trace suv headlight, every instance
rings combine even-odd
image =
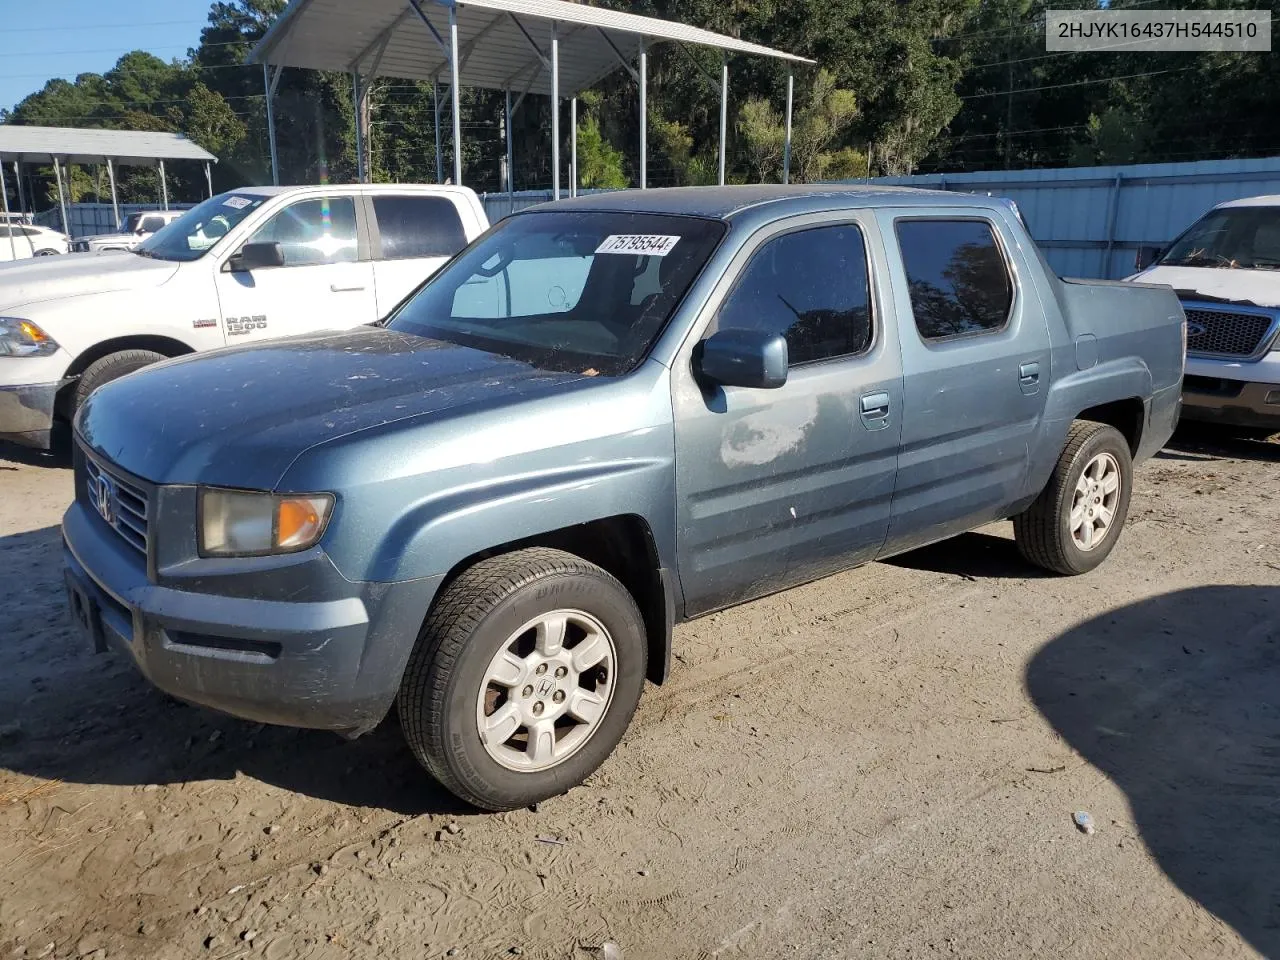
[[[56,353],[59,345],[36,324],[26,319],[7,317],[0,317],[0,357],[7,356],[21,357],[26,356],[46,356]]]
[[[263,556],[301,551],[313,546],[323,534],[334,504],[334,496],[329,494],[288,495],[210,488],[201,488],[199,495],[199,554],[206,557],[236,557]]]

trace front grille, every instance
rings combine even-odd
[[[84,457],[85,475],[84,493],[89,507],[129,544],[144,554],[147,552],[150,505],[147,492],[90,458]]]
[[[1236,357],[1240,358],[1251,357],[1260,351],[1273,334],[1274,319],[1271,315],[1200,309],[1185,309],[1188,327],[1187,348],[1190,354]]]

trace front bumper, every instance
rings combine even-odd
[[[1183,388],[1183,415],[1186,419],[1246,427],[1280,430],[1280,352],[1273,351],[1258,361],[1242,362],[1189,358]]]
[[[49,449],[56,395],[65,381],[36,384],[0,385],[0,439],[39,449]]]
[[[77,499],[63,518],[64,557],[73,618],[89,633],[98,649],[112,648],[130,656],[146,679],[172,696],[246,719],[289,726],[337,730],[354,736],[374,728],[388,712],[398,690],[400,678],[439,579],[386,584],[347,583],[339,596],[305,602],[220,595],[181,589],[152,583],[141,554]],[[332,565],[321,553],[315,562],[325,564],[323,581],[333,584]]]

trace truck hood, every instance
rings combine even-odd
[[[1269,270],[1166,266],[1154,266],[1128,279],[1146,283],[1167,284],[1176,290],[1180,297],[1188,299],[1197,294],[1211,300],[1220,300],[1264,307],[1280,307],[1280,271]]]
[[[109,233],[88,236],[79,238],[78,239],[91,242],[99,242],[106,241],[141,242],[145,237],[129,233]]]
[[[500,355],[374,327],[336,333],[290,338],[189,356],[159,364],[102,387],[92,395],[76,419],[80,440],[129,472],[156,483],[196,483],[254,489],[273,489],[298,455],[313,446],[368,429],[411,418],[439,418],[527,400],[554,392],[584,379],[583,374],[546,371]]]
[[[41,301],[117,291],[154,288],[166,282],[179,267],[178,263],[134,255],[105,257],[93,254],[69,254],[61,256],[36,258],[0,264],[0,309]]]

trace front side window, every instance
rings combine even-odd
[[[913,219],[897,221],[896,229],[908,285],[912,314],[921,337],[926,340],[938,340],[997,331],[1007,324],[1013,301],[1013,288],[1009,270],[990,223],[980,220],[959,220]]]
[[[354,198],[342,197],[308,199],[291,204],[274,215],[248,239],[249,243],[279,242],[283,251],[285,267],[351,262],[358,260],[357,230]]]
[[[783,335],[787,342],[789,363],[793,365],[865,353],[872,341],[870,293],[865,246],[861,230],[851,223],[796,231],[769,240],[755,252],[717,316],[715,329],[745,329]]]
[[[1159,262],[1163,265],[1186,266],[1231,269],[1280,269],[1280,206],[1270,207],[1231,207],[1213,211],[1199,221],[1173,243]]]
[[[142,220],[142,230],[149,233],[155,232],[161,229],[165,226],[165,220],[161,217],[147,217]]]
[[[600,211],[525,213],[508,218],[452,261],[413,296],[386,324],[392,329],[502,354],[546,369],[584,372],[590,375],[619,375],[633,369],[643,358],[724,235],[724,223],[700,218]]]
[[[466,236],[455,203],[446,197],[437,196],[389,195],[374,195],[372,201],[381,241],[381,258],[387,260],[452,256],[466,246]]]
[[[219,195],[204,201],[142,241],[134,252],[139,255],[163,260],[184,262],[197,260],[220,243],[227,234],[262,205],[267,200],[267,196],[232,192]],[[132,214],[125,224],[130,231],[136,230],[137,220],[132,220]]]

